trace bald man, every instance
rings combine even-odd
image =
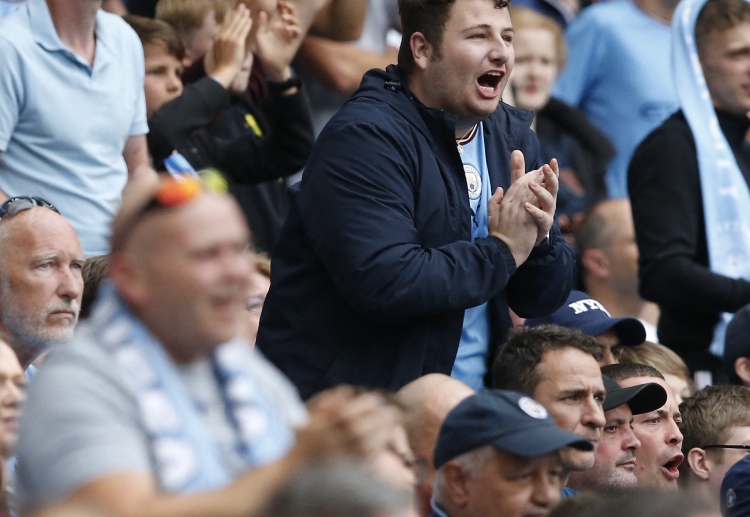
[[[401,388],[395,396],[404,409],[404,423],[414,455],[425,462],[425,471],[416,488],[420,515],[425,517],[432,514],[431,501],[435,469],[433,459],[434,451],[440,429],[448,413],[463,400],[475,393],[473,389],[462,382],[443,374],[429,374],[415,380]]]
[[[618,318],[627,317],[639,318],[647,331],[647,340],[658,342],[655,325],[658,320],[659,310],[657,305],[642,298],[638,291],[638,263],[639,253],[635,238],[635,233],[630,201],[625,198],[604,200],[593,207],[576,234],[576,246],[578,250],[583,290],[605,307],[612,317]]]
[[[0,324],[7,335],[8,344],[13,348],[24,370],[42,353],[57,344],[68,340],[72,337],[78,317],[83,289],[82,269],[85,259],[78,237],[70,223],[50,204],[38,197],[15,197],[0,205],[0,301]]]
[[[318,398],[309,416],[292,385],[244,341],[235,340],[244,312],[252,262],[249,251],[250,236],[239,207],[231,198],[205,192],[197,179],[169,179],[128,192],[114,226],[109,270],[111,283],[102,283],[93,312],[69,345],[58,349],[46,359],[25,408],[19,445],[18,491],[24,513],[78,504],[95,506],[108,515],[242,516],[255,514],[275,488],[299,466],[337,451],[369,455],[385,445],[397,417],[375,395],[356,397],[342,390]]]

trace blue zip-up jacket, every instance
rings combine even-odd
[[[301,182],[290,190],[290,210],[273,256],[271,288],[265,302],[256,344],[295,384],[304,399],[333,385],[345,383],[396,390],[417,377],[433,372],[450,374],[459,345],[465,309],[489,301],[492,338],[489,360],[511,326],[508,306],[523,318],[549,314],[563,304],[574,282],[574,257],[554,227],[549,242],[536,247],[527,261],[517,270],[512,254],[503,242],[492,237],[471,241],[471,215],[464,169],[454,141],[455,116],[424,107],[413,95],[394,65],[385,70],[372,70],[365,75],[359,89],[325,127],[315,145]],[[539,168],[538,142],[530,127],[532,113],[502,104],[484,123],[485,150],[492,190],[510,185],[510,152],[515,149],[523,150],[528,168]]]

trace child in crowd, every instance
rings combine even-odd
[[[165,21],[176,30],[184,46],[183,65],[187,68],[203,56],[212,46],[214,38],[219,31],[227,15],[234,8],[234,0],[165,0],[158,2],[156,9],[156,18]]]
[[[183,60],[178,45],[193,49],[191,56],[194,82],[187,85],[183,93],[170,93],[174,100],[161,105],[149,118],[149,142],[156,166],[175,149],[179,150],[195,169],[216,168],[228,175],[230,190],[240,202],[253,232],[255,248],[259,251],[270,253],[286,214],[286,184],[282,179],[300,170],[307,160],[314,138],[307,100],[290,66],[302,38],[294,7],[286,2],[273,0],[246,0],[226,14],[226,0],[161,0],[156,13],[184,31],[167,35],[163,22],[153,34],[146,34],[146,25],[156,27],[159,21],[136,19],[133,23],[142,35],[148,68],[150,46],[161,47],[163,52],[171,55],[172,66]],[[208,35],[214,35],[205,55],[197,43]],[[247,21],[237,22],[239,12],[246,20],[249,5],[251,26],[244,38]],[[235,78],[227,83],[223,76],[226,70],[231,70]],[[242,46],[242,59],[229,56]],[[176,39],[177,43],[166,45],[163,41]],[[204,20],[200,26],[195,26],[195,19]],[[222,26],[215,32],[220,17]]]

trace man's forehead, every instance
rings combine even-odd
[[[153,244],[161,243],[169,246],[182,245],[190,247],[208,238],[219,239],[230,234],[235,235],[239,238],[249,238],[249,232],[240,210],[228,196],[222,196],[209,193],[203,193],[192,201],[180,206],[157,209],[143,217],[132,231],[133,250],[147,252],[142,245],[144,239]]]
[[[6,256],[13,256],[34,257],[40,255],[50,254],[54,255],[65,254],[78,257],[83,255],[78,236],[70,224],[61,216],[46,208],[36,207],[13,216],[8,220],[0,222],[0,225],[6,225],[0,232],[0,247],[5,248]]]
[[[449,17],[446,25],[458,31],[468,30],[472,28],[489,28],[502,31],[513,30],[508,7],[497,8],[495,0],[456,0],[450,8]],[[492,14],[488,16],[487,8],[492,7]]]

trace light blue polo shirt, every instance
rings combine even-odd
[[[0,190],[7,195],[38,195],[53,203],[71,223],[79,235],[84,252],[89,255],[108,253],[111,222],[120,204],[121,192],[127,180],[127,169],[122,153],[128,137],[147,133],[144,87],[144,63],[143,48],[135,32],[118,16],[99,11],[96,18],[96,50],[93,68],[63,45],[56,32],[45,0],[29,0],[12,14],[0,21],[0,152]]]

